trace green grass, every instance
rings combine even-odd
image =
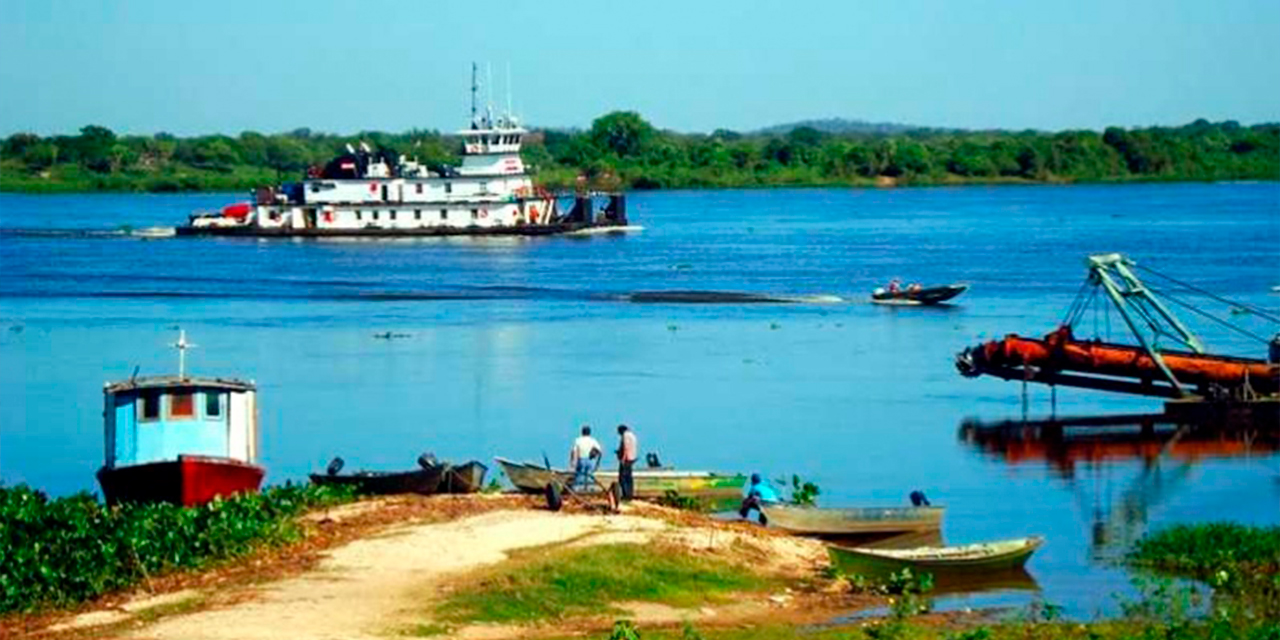
[[[457,622],[529,622],[603,613],[620,613],[613,603],[628,601],[641,601],[688,607],[722,599],[729,593],[762,590],[774,585],[776,581],[726,561],[702,557],[659,545],[610,544],[580,548],[557,548],[534,551],[476,576],[439,606],[437,613],[444,619]]]
[[[1220,571],[1242,566],[1275,572],[1280,568],[1280,527],[1252,527],[1229,523],[1206,524],[1174,526],[1154,533],[1139,541],[1126,560],[1132,565],[1163,570],[1194,578],[1207,579]]]

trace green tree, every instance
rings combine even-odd
[[[593,143],[600,148],[611,152],[622,158],[632,158],[641,155],[655,135],[655,129],[636,112],[612,112],[595,120],[592,126],[590,136]]]

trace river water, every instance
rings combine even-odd
[[[1280,522],[1280,461],[1273,439],[1236,439],[1166,451],[1125,444],[1125,435],[1048,448],[1019,438],[976,441],[961,424],[1022,417],[1019,383],[959,377],[951,362],[957,350],[1009,332],[1040,336],[1060,322],[1084,281],[1086,254],[1119,251],[1167,276],[1270,310],[1280,304],[1280,186],[1275,183],[860,190],[694,191],[632,194],[628,213],[643,233],[589,238],[312,241],[132,237],[127,230],[182,222],[193,210],[216,208],[236,194],[0,196],[0,480],[26,482],[57,494],[97,489],[93,475],[102,460],[101,386],[104,381],[175,371],[177,327],[199,346],[187,359],[192,373],[253,378],[260,387],[263,462],[270,482],[300,479],[340,454],[351,468],[405,468],[427,449],[444,458],[563,458],[579,424],[596,425],[608,449],[617,422],[633,425],[643,448],[680,467],[799,475],[818,483],[826,506],[901,505],[915,488],[948,507],[943,534],[951,544],[1040,533],[1049,541],[1027,566],[1037,586],[998,594],[1016,602],[1038,597],[1085,617],[1113,608],[1113,594],[1125,592],[1130,578],[1110,560],[1146,529],[1180,521]],[[971,290],[946,309],[885,308],[865,303],[869,291],[893,277],[930,283],[969,282]],[[1159,400],[1060,388],[1055,401],[1059,416],[1159,411]],[[1216,352],[1264,357],[1266,346],[1174,307]],[[664,302],[662,291],[754,293],[790,303]],[[1116,316],[1094,313],[1076,332],[1127,340]],[[1219,313],[1262,337],[1277,331],[1255,315]],[[1034,418],[1052,411],[1049,391],[1031,387],[1027,409]]]

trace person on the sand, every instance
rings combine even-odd
[[[626,424],[620,424],[617,428],[620,439],[619,447],[616,453],[619,461],[619,485],[622,500],[629,501],[634,498],[634,488],[633,467],[638,458],[638,442],[634,433]]]
[[[750,483],[746,490],[746,494],[738,513],[743,518],[748,518],[751,510],[759,511],[759,523],[767,526],[768,520],[762,507],[780,502],[780,498],[774,488],[757,473],[752,473]]]
[[[581,429],[581,435],[575,439],[571,447],[569,458],[569,467],[574,470],[574,486],[584,488],[588,485],[596,463],[597,459],[602,457],[602,448],[598,441],[591,436],[591,428],[585,424]]]

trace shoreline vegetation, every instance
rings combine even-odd
[[[555,191],[584,187],[596,190],[847,186],[862,187],[964,185],[1280,180],[1280,122],[1252,125],[1201,120],[1178,127],[1059,131],[964,131],[920,128],[901,132],[829,133],[804,125],[782,132],[687,134],[657,129],[635,112],[613,112],[596,119],[588,130],[533,130],[520,153],[540,184]],[[430,129],[395,134],[371,131],[335,136],[303,128],[270,136],[248,131],[235,136],[118,135],[106,127],[89,125],[75,135],[12,134],[0,144],[0,191],[30,193],[245,191],[294,179],[360,142],[432,165],[458,163],[460,139]]]
[[[285,634],[289,637],[469,637],[727,640],[798,637],[813,640],[958,640],[1102,638],[1280,638],[1280,527],[1253,527],[1224,523],[1173,526],[1147,535],[1122,561],[1134,571],[1135,595],[1120,598],[1118,615],[1091,620],[1065,619],[1062,606],[1039,599],[1016,610],[934,611],[931,576],[904,573],[876,583],[827,568],[822,543],[744,524],[637,501],[618,515],[604,516],[581,509],[550,513],[534,498],[513,495],[421,496],[361,499],[306,487],[284,487],[191,509],[166,506],[104,507],[86,494],[51,500],[26,487],[0,488],[0,582],[6,587],[0,634],[49,638],[108,637],[203,638]],[[316,610],[315,603],[341,600],[343,607]],[[432,550],[453,548],[446,557]]]

